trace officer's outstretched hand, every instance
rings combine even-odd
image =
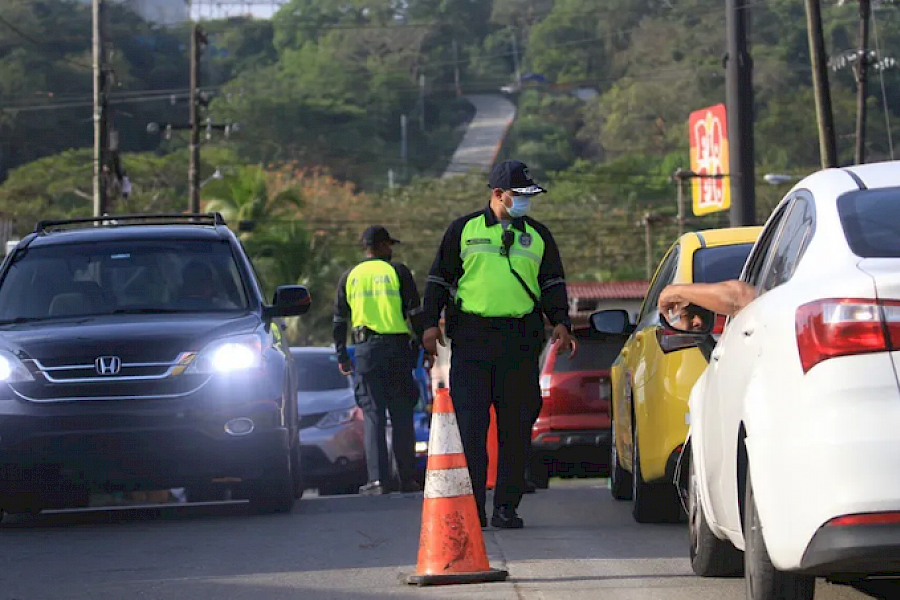
[[[568,327],[562,324],[559,324],[554,327],[551,338],[551,342],[558,342],[557,349],[556,347],[557,354],[562,354],[565,350],[569,350],[569,356],[571,357],[575,355],[578,345],[576,340],[569,331]]]
[[[339,363],[339,369],[343,375],[351,375],[353,371],[352,362],[348,361]]]
[[[446,345],[441,329],[438,327],[431,327],[424,331],[422,343],[426,353],[431,356],[437,356],[437,347],[438,343],[442,346]]]

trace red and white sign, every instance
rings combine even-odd
[[[689,119],[690,163],[691,171],[700,176],[692,179],[693,214],[698,216],[730,209],[731,204],[730,181],[726,175],[729,162],[729,153],[727,131],[727,117],[726,108],[723,103],[692,112]],[[718,178],[708,177],[716,175],[723,176]]]

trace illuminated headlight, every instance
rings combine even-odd
[[[11,353],[0,351],[0,382],[8,383],[24,381],[31,381],[35,379],[20,360]]]
[[[231,373],[251,370],[260,368],[262,364],[262,345],[259,335],[248,335],[218,340],[210,344],[196,356],[187,369],[185,373]]]
[[[422,454],[427,453],[428,449],[428,441],[417,441],[415,444],[415,454]]]
[[[361,419],[361,410],[357,407],[353,407],[345,409],[328,412],[320,419],[316,425],[317,428],[326,429],[343,425],[352,421]]]

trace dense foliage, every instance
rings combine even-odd
[[[537,205],[534,213],[556,233],[571,279],[616,279],[646,277],[644,214],[651,211],[667,218],[651,227],[651,264],[675,238],[673,170],[688,167],[687,116],[693,110],[724,101],[725,12],[720,0],[385,0],[291,0],[270,21],[239,18],[203,23],[211,42],[203,56],[202,78],[212,120],[242,125],[227,139],[217,131],[204,143],[202,171],[204,205],[233,219],[254,220],[257,228],[242,235],[268,285],[296,280],[312,286],[317,310],[293,331],[297,341],[327,341],[329,301],[338,275],[358,257],[357,235],[369,222],[381,222],[406,243],[398,251],[422,283],[441,234],[451,218],[484,205],[487,199],[483,175],[438,179],[473,112],[456,87],[457,76],[463,93],[507,93],[518,105],[518,115],[500,155],[524,159],[552,192]],[[67,0],[5,0],[0,19],[0,200],[0,210],[13,218],[20,236],[40,217],[91,213],[91,70],[89,5]],[[143,21],[124,4],[112,4],[109,17],[114,85],[110,103],[124,163],[135,189],[130,197],[115,199],[114,211],[182,210],[187,198],[187,138],[180,130],[167,137],[147,130],[149,122],[182,124],[187,120],[188,28],[163,28]],[[818,168],[819,160],[803,4],[794,0],[750,2],[756,109],[757,214],[763,220],[786,188],[762,183],[763,172],[803,174]],[[868,160],[890,159],[900,86],[896,70],[870,76]],[[841,162],[852,161],[856,89],[850,68],[830,73]],[[825,2],[827,50],[834,56],[858,44],[855,3]],[[900,38],[900,11],[886,3],[875,10],[874,28],[880,57],[892,58]],[[690,227],[712,227],[728,221],[725,214],[693,220]],[[401,160],[401,118],[407,116],[407,162]],[[387,190],[390,171],[398,187]]]

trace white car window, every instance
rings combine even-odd
[[[750,256],[741,277],[742,280],[758,288],[763,273],[783,223],[785,214],[790,205],[786,203],[776,208],[777,212],[761,233],[757,244]]]
[[[792,204],[777,242],[770,263],[762,280],[761,292],[768,291],[788,281],[791,277],[809,241],[813,228],[813,204],[804,197],[797,197]]]

